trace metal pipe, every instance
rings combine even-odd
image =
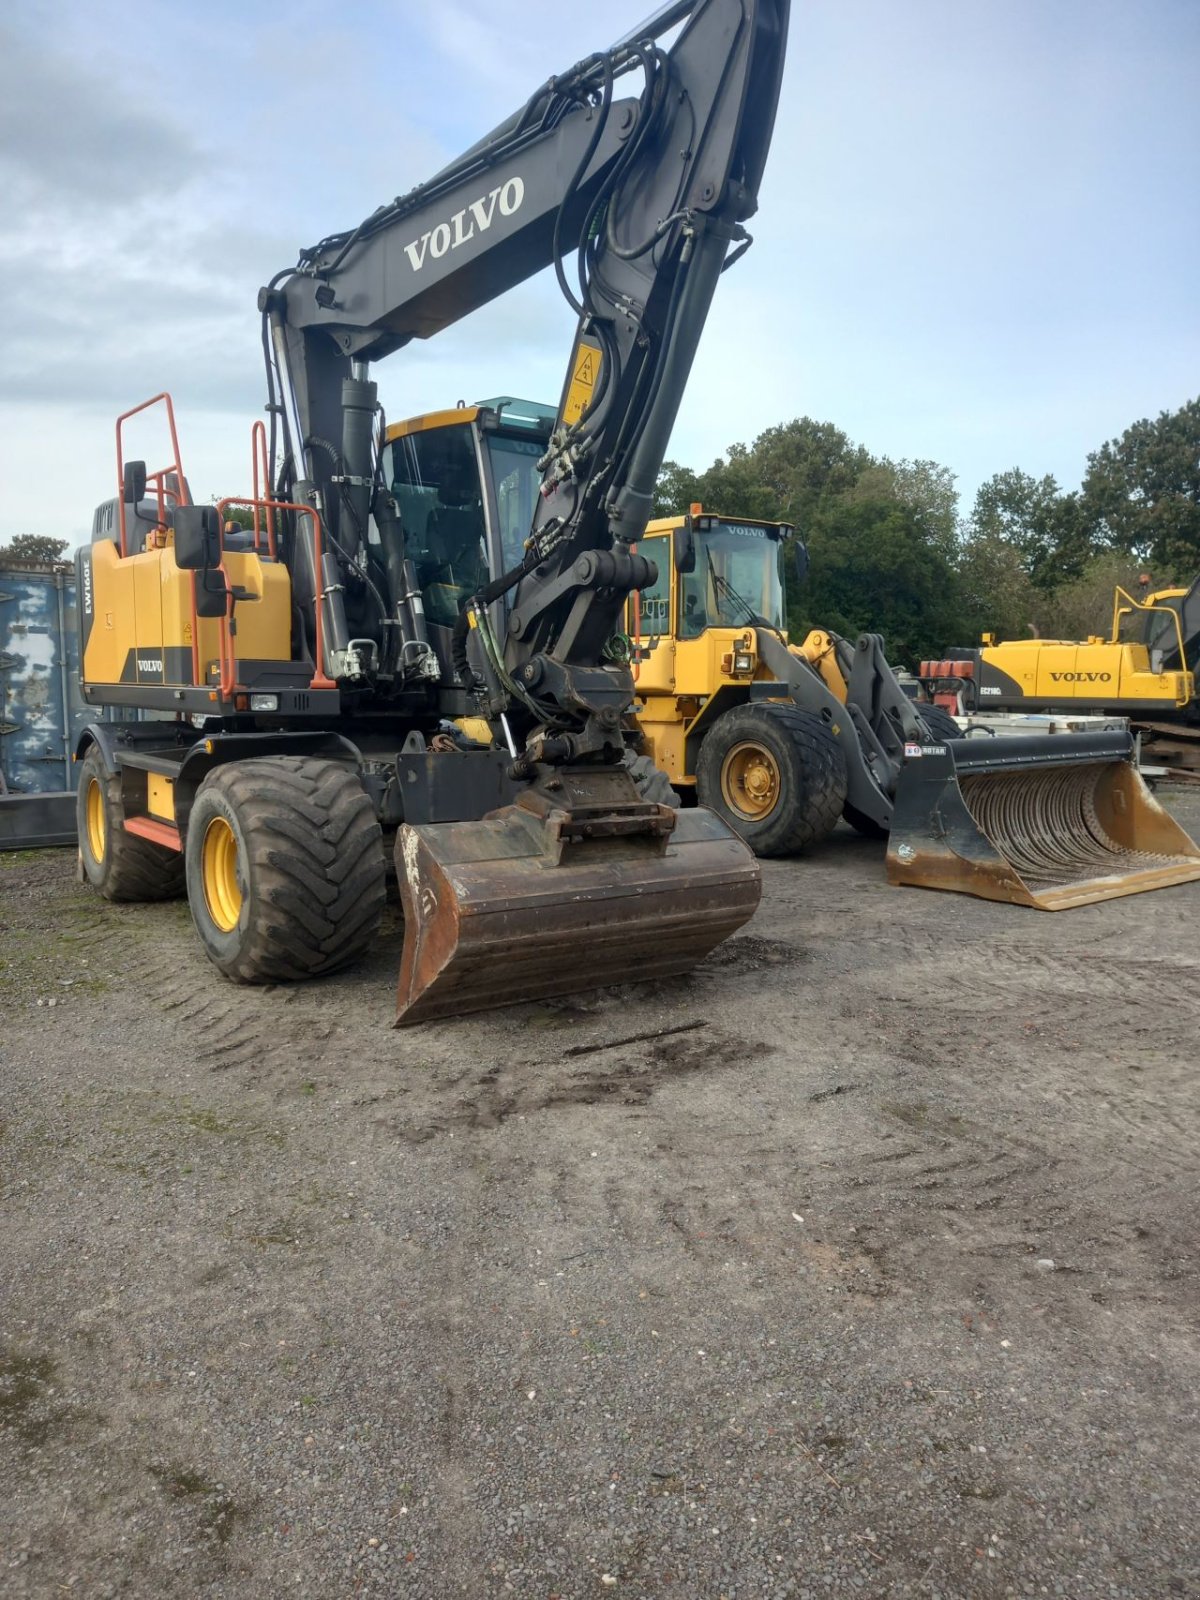
[[[285,429],[291,449],[293,478],[298,481],[309,476],[304,445],[304,432],[302,428],[288,350],[286,328],[278,309],[272,309],[269,313],[271,336],[284,414]],[[277,481],[279,473],[279,463],[274,463]]]

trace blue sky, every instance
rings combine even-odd
[[[750,253],[721,283],[670,451],[697,468],[772,424],[806,413],[835,423],[878,454],[937,460],[956,473],[966,509],[983,478],[1015,465],[1077,485],[1088,452],[1129,424],[1200,393],[1200,5],[1193,0],[794,0],[783,98]],[[519,104],[537,81],[628,31],[649,9],[649,0],[509,7],[459,0],[262,8],[220,0],[54,6],[11,0],[0,22],[0,259],[8,333],[0,345],[0,538],[31,530],[78,537],[111,487],[113,416],[163,386],[174,391],[188,470],[198,497],[247,489],[249,424],[263,403],[255,291],[300,248],[421,181]],[[556,398],[574,323],[546,274],[434,340],[398,353],[375,371],[390,417],[501,392]]]

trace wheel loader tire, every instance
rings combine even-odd
[[[193,920],[208,956],[229,979],[245,983],[296,981],[322,976],[349,965],[371,944],[386,897],[381,830],[371,803],[352,766],[322,758],[274,757],[237,761],[215,769],[199,788],[188,822],[185,853],[188,896]]]
[[[637,787],[639,799],[680,809],[681,801],[679,794],[673,789],[668,776],[657,767],[650,756],[627,750],[623,759]]]
[[[847,779],[845,762],[837,740],[819,716],[783,703],[740,706],[719,716],[704,737],[697,763],[697,796],[701,804],[715,811],[761,857],[795,854],[813,846],[828,836],[841,816],[846,797]]]
[[[152,902],[178,897],[185,891],[185,871],[182,853],[125,831],[120,774],[107,774],[99,749],[92,745],[81,763],[76,803],[77,829],[81,862],[86,880],[108,900],[119,902]]]
[[[931,703],[918,702],[915,707],[931,735],[934,742],[941,742],[962,738],[962,731],[952,715],[941,706]]]

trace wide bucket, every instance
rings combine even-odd
[[[897,790],[887,856],[887,876],[892,883],[960,892],[1054,911],[1200,879],[1200,848],[1151,795],[1135,766],[1131,736],[1121,732],[951,741],[941,746],[909,747]]]
[[[396,865],[406,925],[398,990],[397,1027],[617,983],[654,979],[686,972],[753,915],[761,895],[760,867],[750,850],[711,812],[698,808],[679,812],[667,837],[642,834],[570,838],[566,813],[552,812],[545,820],[513,804],[479,821],[401,826],[396,842]]]

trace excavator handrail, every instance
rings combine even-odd
[[[253,495],[255,500],[254,511],[255,553],[261,553],[260,538],[262,513],[265,509],[268,555],[273,561],[277,554],[274,515],[274,502],[268,499],[263,506],[259,506],[260,490],[270,485],[266,424],[261,418],[253,423],[251,431]]]
[[[1111,642],[1115,645],[1120,644],[1120,618],[1128,612],[1134,611],[1146,614],[1154,611],[1170,616],[1178,647],[1181,670],[1188,670],[1180,614],[1172,607],[1156,601],[1139,601],[1120,585],[1116,585],[1114,593],[1114,603]],[[1129,604],[1123,607],[1122,600]]]
[[[163,467],[147,473],[147,484],[155,484],[160,525],[165,515],[165,499],[169,494],[177,504],[188,504],[186,481],[182,467],[172,398],[169,392],[163,391],[118,416],[116,420],[117,492],[120,554],[123,558],[128,554],[126,530],[124,487],[124,459],[122,433],[123,424],[133,417],[160,403],[165,405],[173,455],[172,461]],[[163,480],[172,472],[176,475],[177,490],[172,491]]]
[[[287,512],[313,518],[314,567],[319,574],[322,570],[323,537],[320,513],[312,506],[282,501],[266,497],[242,496],[225,496],[217,502],[218,517],[222,520],[221,547],[224,556],[224,511],[230,505],[268,512]],[[222,620],[222,643],[220,692],[222,699],[229,699],[237,692],[236,673],[236,652],[229,624],[235,602],[223,560],[219,568],[226,582],[227,608]],[[323,671],[324,643],[320,598],[319,593],[314,600],[315,626],[314,673],[309,685],[312,690],[336,688],[336,683]]]

